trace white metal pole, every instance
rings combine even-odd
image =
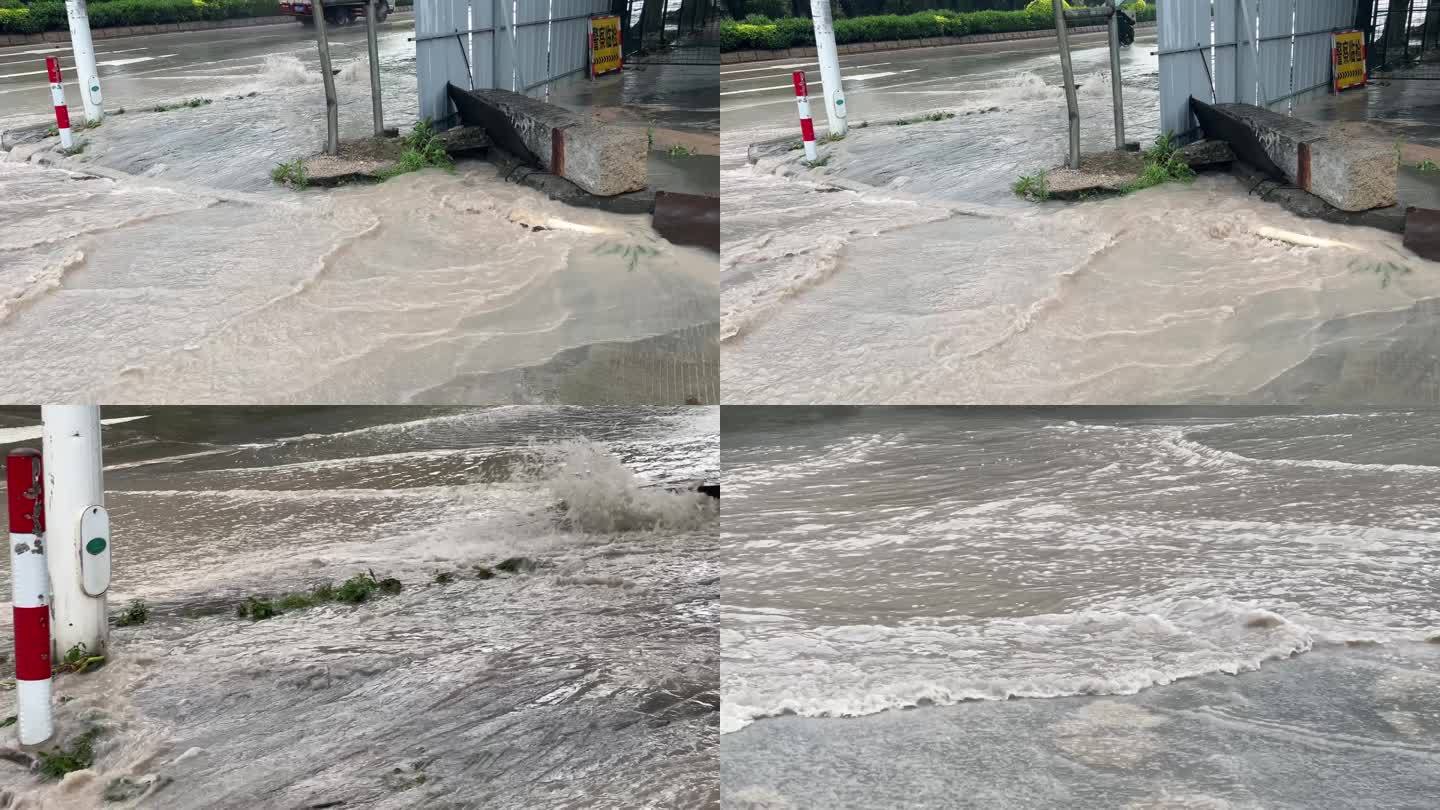
[[[108,639],[108,628],[105,589],[86,591],[88,580],[101,562],[104,567],[104,584],[108,588],[109,544],[108,528],[103,536],[86,537],[81,525],[96,508],[103,512],[104,496],[103,487],[100,412],[98,406],[46,405],[42,407],[45,512],[49,550],[47,556],[52,590],[53,648],[57,658],[81,643],[90,654],[104,654]]]
[[[8,503],[16,684],[15,688],[17,729],[21,745],[41,744],[53,735],[53,720],[49,590],[44,537],[41,453],[29,447],[10,451],[6,460],[7,499]]]
[[[90,124],[100,123],[104,117],[102,93],[97,69],[86,0],[66,0],[66,6],[71,42],[86,120]]]
[[[825,98],[829,135],[844,136],[847,131],[847,114],[834,31],[830,0],[811,0],[812,17],[823,92]]]

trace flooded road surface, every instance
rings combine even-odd
[[[725,412],[721,730],[727,807],[949,807],[957,794],[992,807],[1419,806],[1440,787],[1439,650],[1431,641],[1440,627],[1432,590],[1440,568],[1436,415],[1392,412],[1345,415],[1230,413],[1218,418],[1177,411],[836,408],[828,410],[727,408]]]
[[[105,409],[104,417],[146,416],[106,428],[106,485],[116,542],[112,611],[142,597],[154,611],[146,625],[112,630],[112,661],[96,673],[58,676],[57,729],[63,740],[100,726],[94,769],[44,784],[12,762],[0,761],[0,783],[27,808],[99,806],[101,792],[123,778],[150,790],[144,797],[114,805],[210,808],[347,806],[360,807],[695,807],[716,805],[718,567],[714,500],[664,487],[718,479],[718,412],[714,409],[580,410],[520,408],[439,412],[414,409]],[[234,607],[250,595],[273,597],[368,572],[401,580],[404,590],[354,606],[338,604],[298,609],[259,622],[237,617]],[[31,420],[11,413],[0,438],[23,445]],[[514,574],[499,563],[521,557]],[[8,617],[0,632],[10,646]]]
[[[1208,177],[1103,201],[1034,204],[1015,198],[1010,185],[1020,176],[1058,165],[1065,151],[1065,109],[1057,58],[1052,53],[967,54],[960,48],[866,55],[909,73],[847,84],[851,130],[846,140],[820,146],[827,165],[807,170],[783,142],[794,137],[793,109],[769,104],[766,127],[739,96],[724,96],[721,312],[722,380],[726,402],[1307,402],[1440,403],[1440,376],[1433,359],[1440,338],[1430,326],[1440,298],[1440,267],[1411,255],[1391,233],[1303,220],[1249,195],[1249,189],[1228,177]],[[1093,46],[1075,54],[1086,150],[1113,146],[1107,51]],[[1128,137],[1152,141],[1158,96],[1157,61],[1144,41],[1123,55]],[[758,149],[750,166],[749,145],[780,139],[780,148]],[[955,117],[920,121],[929,112]],[[731,130],[732,115],[746,130]]]
[[[102,177],[0,161],[0,337],[4,358],[31,376],[0,384],[0,397],[17,400],[93,398],[162,402],[513,402],[656,403],[717,402],[716,256],[671,244],[655,233],[648,216],[617,215],[559,204],[503,179],[488,162],[461,163],[453,173],[430,169],[379,185],[296,192],[276,187],[268,175],[276,163],[315,153],[324,138],[323,98],[313,42],[284,39],[270,50],[188,68],[203,79],[193,92],[211,104],[160,112],[132,107],[82,136],[88,145],[76,161]],[[403,27],[380,39],[387,122],[407,128],[415,115],[414,50]],[[342,133],[361,137],[371,131],[367,62],[352,46],[337,53]],[[128,84],[117,79],[112,97],[124,97]]]

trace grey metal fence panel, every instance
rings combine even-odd
[[[517,92],[532,92],[539,87],[543,93],[543,87],[549,76],[550,0],[516,0],[515,11],[515,55],[517,79]]]
[[[1222,103],[1235,102],[1240,99],[1241,80],[1238,71],[1238,48],[1243,37],[1240,5],[1238,0],[1221,0],[1214,7],[1214,76],[1216,101]]]
[[[1158,49],[1160,53],[1160,77],[1161,93],[1160,130],[1184,136],[1193,127],[1188,100],[1192,95],[1208,99],[1211,95],[1208,60],[1211,41],[1211,16],[1208,2],[1157,3]]]
[[[478,89],[487,89],[496,87],[496,80],[494,50],[496,45],[497,33],[495,29],[496,17],[495,8],[496,0],[473,0],[470,5],[470,15],[471,26],[474,30],[471,36],[472,48],[471,64],[474,77],[474,86]]]
[[[594,5],[594,0],[554,0],[552,9],[553,17],[550,51],[550,77],[555,80],[583,72],[588,66],[589,19]]]
[[[430,120],[444,126],[451,112],[446,88],[448,82],[469,83],[469,71],[466,64],[467,55],[466,33],[470,27],[468,20],[469,8],[466,0],[415,0],[416,27],[415,31],[417,83],[419,88],[419,114],[422,119]]]
[[[1260,50],[1259,63],[1259,78],[1262,103],[1267,104],[1275,100],[1288,98],[1291,94],[1293,55],[1293,36],[1294,0],[1256,0],[1258,7]]]

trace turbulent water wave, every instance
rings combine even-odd
[[[726,433],[727,600],[722,621],[723,733],[734,734],[769,716],[850,717],[978,701],[1134,694],[1208,676],[1243,674],[1322,650],[1339,654],[1371,644],[1398,650],[1434,639],[1440,624],[1427,581],[1440,556],[1431,540],[1440,530],[1434,493],[1420,484],[1435,473],[1434,414],[1419,413],[1187,417],[1095,412],[1017,413],[874,408],[848,413],[845,419],[751,420]]]
[[[732,632],[722,633],[722,643],[739,647],[730,657],[766,663],[767,678],[736,677],[725,680],[721,733],[734,733],[757,719],[787,715],[814,717],[857,717],[888,710],[947,705],[976,700],[1134,694],[1142,690],[1211,674],[1235,675],[1258,670],[1265,663],[1298,656],[1317,647],[1428,641],[1432,633],[1323,630],[1293,621],[1256,603],[1192,599],[1154,607],[1153,612],[1129,614],[1101,609],[990,622],[983,627],[921,625],[830,627],[816,634],[790,634],[778,629],[761,643]],[[1040,666],[1016,668],[1014,657],[1050,659]],[[798,659],[799,666],[785,667],[786,658]],[[915,665],[916,657],[931,663]],[[1123,656],[1125,649],[1141,652]]]

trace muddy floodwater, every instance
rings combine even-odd
[[[721,301],[722,381],[726,403],[918,403],[1217,402],[1395,403],[1440,402],[1435,316],[1440,310],[1440,266],[1409,253],[1393,233],[1301,219],[1251,194],[1251,189],[1225,174],[1085,203],[1023,201],[1010,191],[1015,178],[1060,164],[1065,151],[1065,105],[1054,54],[984,57],[959,77],[926,78],[946,57],[919,57],[891,94],[863,82],[846,140],[822,145],[827,164],[808,170],[783,144],[795,134],[778,111],[773,126],[761,126],[753,109],[724,129]],[[1085,149],[1113,147],[1108,74],[1100,48],[1076,55]],[[1158,100],[1156,59],[1136,46],[1124,58],[1129,137],[1152,141]],[[954,115],[937,121],[916,120],[930,111]],[[751,152],[751,146],[779,140],[781,147]]]
[[[277,187],[269,177],[274,165],[317,152],[324,139],[323,100],[311,42],[287,52],[224,60],[194,68],[197,90],[212,103],[159,112],[142,76],[115,80],[114,95],[137,103],[81,136],[87,144],[72,172],[0,159],[0,355],[18,371],[0,386],[7,401],[78,398],[162,402],[695,403],[718,402],[716,254],[671,244],[655,233],[648,215],[620,215],[562,205],[505,179],[487,162],[461,162],[453,173],[433,168],[374,186],[298,192]],[[387,122],[407,129],[415,116],[414,55],[404,31],[382,37],[381,61]],[[370,134],[368,67],[351,46],[338,61],[341,129],[347,138]]]
[[[1425,806],[1440,787],[1440,614],[1435,604],[1439,418],[1433,413],[1318,414],[1097,409],[725,408],[721,731],[725,806],[740,808],[958,806],[1013,808]]]
[[[555,410],[523,406],[490,410],[338,409],[105,410],[105,418],[140,417],[105,428],[107,502],[115,529],[113,611],[140,597],[153,611],[147,624],[111,630],[111,660],[101,671],[57,678],[57,733],[63,741],[98,727],[95,767],[58,783],[40,781],[9,756],[0,760],[0,804],[30,808],[94,806],[199,808],[308,807],[703,807],[718,804],[717,515],[713,500],[685,488],[718,478],[718,410],[707,408],[656,410]],[[235,614],[244,598],[298,592],[368,572],[400,580],[403,590],[356,606],[328,604],[253,622]],[[0,415],[3,448],[39,442],[35,418],[15,411]],[[0,614],[0,650],[11,646],[8,604]],[[118,804],[100,801],[106,789],[131,796]]]

